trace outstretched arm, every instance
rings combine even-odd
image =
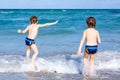
[[[39,27],[44,27],[56,24],[58,23],[58,19],[57,21],[51,23],[39,24]]]
[[[80,55],[81,54],[81,50],[86,37],[86,31],[84,31],[83,34],[82,38],[80,42],[79,49],[78,47],[77,55]]]
[[[19,29],[18,30],[17,32],[20,33],[24,34],[25,33],[28,31],[28,26],[27,28],[23,30]]]

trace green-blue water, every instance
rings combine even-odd
[[[101,50],[109,50],[120,51],[119,46],[120,48],[119,42],[120,42],[119,38],[120,30],[119,28],[120,24],[119,25],[120,19],[120,10],[116,9],[118,10],[0,10],[0,37],[1,35],[0,41],[1,41],[0,45],[4,46],[2,47],[2,50],[0,47],[0,52],[5,52],[5,50],[7,54],[7,50],[13,53],[16,53],[17,51],[16,50],[24,52],[21,48],[25,46],[23,41],[26,35],[28,34],[22,35],[17,34],[17,29],[24,29],[29,23],[29,17],[33,15],[38,16],[39,20],[39,24],[45,23],[48,22],[52,22],[56,20],[59,20],[59,23],[56,25],[44,28],[39,29],[39,34],[37,40],[36,39],[37,44],[41,44],[37,46],[44,46],[47,47],[47,45],[50,45],[55,48],[58,47],[56,51],[60,51],[63,46],[69,50],[64,52],[68,52],[72,49],[73,52],[75,52],[77,47],[78,47],[79,41],[81,37],[83,30],[88,27],[86,27],[86,18],[90,16],[92,16],[96,18],[97,22],[96,29],[97,29],[101,32],[100,33],[102,39]],[[18,50],[18,46],[22,46]],[[12,46],[12,49],[10,49],[11,47],[9,46]],[[64,51],[64,49],[63,47],[62,51]],[[72,47],[69,46],[71,45]],[[43,48],[45,47],[41,47]],[[4,47],[4,50],[3,48]],[[69,48],[71,49],[68,49]],[[13,51],[14,49],[14,52]]]
[[[42,24],[48,22],[52,22],[56,20],[59,20],[59,23],[53,26],[42,28],[39,29],[39,33],[36,39],[36,43],[38,47],[39,51],[39,57],[53,56],[60,55],[54,59],[58,60],[57,59],[62,61],[62,58],[59,58],[59,56],[69,54],[67,55],[76,54],[82,34],[83,30],[87,28],[86,23],[86,18],[90,16],[91,16],[95,17],[97,22],[96,27],[96,28],[100,33],[102,43],[103,44],[99,45],[98,53],[99,57],[97,57],[97,58],[99,62],[99,58],[102,58],[106,56],[106,61],[109,60],[109,57],[113,59],[110,60],[115,60],[117,66],[119,64],[119,60],[118,55],[120,55],[120,11],[119,9],[103,10],[92,10],[87,9],[83,10],[41,10],[38,9],[34,10],[23,10],[21,9],[17,10],[8,9],[4,10],[0,10],[0,53],[1,55],[20,55],[25,56],[25,52],[26,48],[24,41],[24,40],[27,35],[27,33],[25,34],[18,34],[17,31],[19,29],[25,29],[28,24],[29,26],[29,18],[34,15],[38,17],[39,21],[39,24]],[[99,65],[97,62],[97,68],[101,69],[100,63]],[[102,64],[111,63],[111,61],[110,61]],[[118,69],[120,66],[114,67]],[[5,56],[4,56],[5,60],[6,60]],[[112,58],[114,55],[114,59]],[[104,67],[108,68],[107,66]],[[111,66],[110,70],[112,68]]]

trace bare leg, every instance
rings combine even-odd
[[[27,46],[26,55],[26,60],[29,61],[30,55],[30,46]]]
[[[36,44],[32,44],[31,47],[31,48],[34,52],[33,56],[32,57],[31,64],[34,69],[35,67],[35,63],[34,63],[36,58],[38,54],[38,50]]]
[[[89,54],[88,53],[84,53],[84,67],[83,65],[84,71],[84,76],[88,76],[87,67],[88,69],[88,58]]]
[[[92,75],[94,71],[94,62],[95,54],[90,54],[90,75]]]

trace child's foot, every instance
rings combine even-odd
[[[32,68],[32,69],[37,71],[38,69],[36,65],[31,63],[30,64]]]
[[[35,64],[31,63],[30,64],[33,70],[35,70],[35,66],[36,68]]]
[[[87,78],[88,77],[89,77],[88,73],[86,71],[84,74],[83,72],[83,76]]]

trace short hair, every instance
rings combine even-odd
[[[30,19],[30,23],[33,24],[37,23],[38,19],[36,16],[31,16]]]
[[[92,28],[95,27],[96,23],[96,19],[93,17],[88,17],[86,21],[86,22],[88,26],[88,28]]]

